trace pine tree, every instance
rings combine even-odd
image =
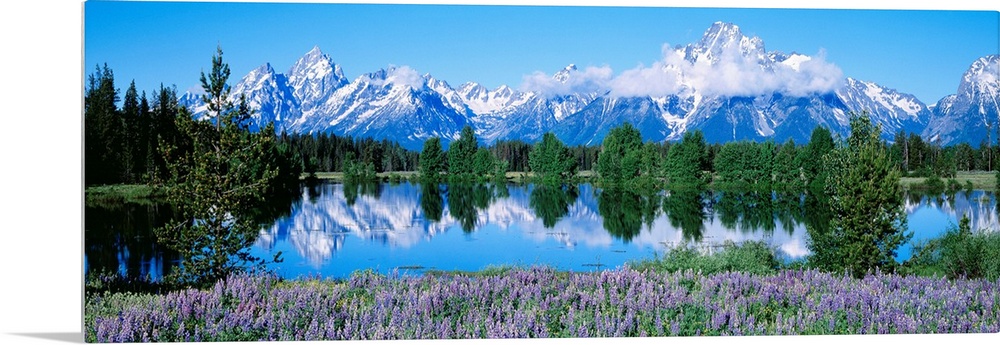
[[[447,153],[448,157],[448,173],[455,176],[473,174],[473,157],[478,150],[478,143],[473,129],[467,125],[461,131],[459,139],[451,143]]]
[[[809,247],[813,254],[809,261],[820,269],[835,271],[847,271],[858,277],[876,269],[890,270],[894,268],[896,250],[913,235],[906,233],[906,214],[903,205],[903,191],[899,182],[900,172],[891,159],[888,150],[880,139],[881,127],[873,125],[867,115],[851,115],[851,133],[846,143],[830,152],[825,161],[831,170],[838,173],[826,178],[826,193],[829,197],[831,215],[829,228],[824,231],[813,227],[807,227],[810,236]]]
[[[473,156],[472,161],[472,173],[479,179],[486,179],[492,177],[496,171],[497,161],[491,152],[485,148],[480,147]]]
[[[421,177],[425,179],[436,180],[441,172],[445,171],[445,155],[442,149],[440,138],[436,137],[433,137],[424,142],[423,148],[419,158],[419,167]]]
[[[546,183],[553,183],[563,179],[572,177],[576,172],[576,160],[572,156],[568,148],[551,132],[547,132],[543,136],[542,140],[535,144],[528,156],[528,165],[537,178]]]
[[[138,159],[146,157],[140,156],[138,148],[139,144],[139,118],[140,107],[138,93],[133,79],[126,91],[123,101],[123,105],[121,113],[123,123],[122,144],[121,151],[118,156],[122,170],[122,181],[126,183],[133,183],[137,182],[141,174],[138,169],[140,164]]]
[[[169,196],[180,216],[177,220],[157,229],[156,233],[161,243],[179,252],[183,259],[182,265],[171,274],[171,279],[180,284],[189,285],[209,284],[234,272],[260,267],[265,261],[250,255],[250,248],[256,239],[261,224],[252,216],[276,187],[283,185],[282,180],[294,168],[282,166],[288,161],[274,160],[275,141],[274,130],[251,133],[245,121],[252,112],[243,98],[235,107],[229,99],[229,89],[225,82],[229,76],[229,69],[222,59],[222,51],[220,47],[212,60],[212,70],[208,75],[202,73],[202,85],[207,93],[205,97],[213,123],[194,120],[189,116],[176,117],[178,126],[191,145],[189,152],[169,143],[163,143],[161,149],[171,173],[173,185]]]
[[[124,131],[123,124],[117,110],[118,92],[114,85],[114,73],[106,64],[102,67],[98,64],[94,73],[88,76],[88,86],[85,93],[84,112],[84,129],[85,185],[120,183],[121,179],[120,159],[118,157],[122,151],[122,136]]]
[[[158,91],[154,95],[154,102],[150,117],[150,134],[148,140],[149,145],[148,158],[148,170],[151,182],[164,182],[170,179],[171,172],[162,153],[164,148],[171,147],[175,155],[183,157],[191,148],[190,142],[182,137],[178,129],[176,118],[181,117],[191,117],[186,108],[179,106],[175,88],[165,87],[161,84]]]
[[[151,151],[152,147],[151,142],[152,129],[151,108],[145,91],[143,91],[140,98],[139,109],[137,124],[137,137],[135,157],[136,163],[136,170],[139,175],[140,181],[144,183],[151,183],[150,166],[152,162],[151,156],[157,154]]]
[[[809,143],[799,151],[799,161],[802,167],[805,180],[809,189],[815,191],[822,191],[828,175],[828,167],[826,167],[824,157],[836,147],[831,133],[826,127],[816,127],[813,131]]]
[[[667,178],[671,189],[700,189],[704,188],[708,181],[703,172],[705,168],[708,159],[706,145],[703,134],[699,129],[685,133],[680,142],[669,148],[664,166],[664,174]]]
[[[775,157],[772,168],[774,179],[774,184],[776,189],[787,190],[801,190],[804,186],[801,174],[801,170],[796,161],[798,154],[798,150],[793,140],[789,139],[785,144],[781,145]]]
[[[611,129],[602,144],[602,148],[597,160],[597,165],[596,169],[601,178],[613,183],[621,183],[638,176],[641,159],[641,148],[643,144],[640,132],[628,122]]]

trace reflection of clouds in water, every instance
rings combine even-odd
[[[342,184],[325,184],[319,197],[309,200],[307,193],[303,192],[303,202],[291,211],[291,216],[280,219],[270,228],[262,230],[256,245],[268,250],[272,249],[279,241],[290,241],[296,252],[314,266],[319,266],[342,248],[347,235],[351,234],[365,240],[377,242],[396,247],[408,247],[447,229],[443,224],[425,223],[419,205],[419,190],[408,184],[383,190],[379,199],[369,195],[359,195],[353,206],[348,204],[344,197]]]
[[[912,215],[922,208],[929,208],[936,209],[954,219],[953,225],[956,226],[964,214],[970,218],[970,225],[973,231],[1000,231],[1000,218],[997,213],[994,193],[978,190],[968,194],[963,191],[949,195],[945,194],[930,196],[922,196],[919,202],[915,202],[908,197],[905,201],[905,207],[908,215]],[[945,227],[953,226],[950,224]]]
[[[332,257],[334,252],[343,247],[344,242],[346,235],[343,233],[330,233],[323,231],[315,231],[296,229],[289,234],[289,239],[298,253],[316,268],[321,267],[322,263]]]
[[[534,217],[532,211],[527,207],[528,193],[522,191],[511,191],[512,202],[493,205],[485,211],[490,214],[527,214],[519,220],[504,228],[515,228],[523,232],[524,236],[538,243],[554,239],[568,248],[578,245],[602,248],[609,247],[618,241],[603,226],[603,218],[598,214],[597,199],[591,188],[582,188],[577,202],[569,207],[569,212],[551,228],[544,227],[542,220]],[[790,235],[784,231],[784,225],[779,223],[773,232],[753,231],[739,231],[724,227],[718,216],[705,221],[700,244],[693,244],[686,240],[682,229],[673,226],[665,214],[660,212],[650,227],[644,224],[638,234],[631,239],[630,243],[638,249],[651,248],[661,253],[678,244],[695,245],[706,248],[726,242],[764,241],[790,258],[797,259],[809,254],[806,244],[806,234],[805,225],[795,224]],[[524,210],[514,212],[509,208],[520,208]]]
[[[380,197],[360,194],[353,205],[348,205],[343,196],[343,184],[323,185],[324,191],[313,202],[307,197],[292,211],[292,215],[276,222],[272,227],[261,231],[257,245],[269,250],[282,241],[289,241],[296,251],[312,265],[319,266],[343,248],[347,236],[352,235],[364,240],[392,247],[407,248],[454,228],[460,228],[460,221],[444,206],[440,222],[431,222],[425,219],[420,203],[420,186],[405,184],[383,188]],[[477,229],[488,223],[502,231],[517,231],[521,236],[538,244],[553,240],[569,251],[579,246],[593,248],[608,248],[621,241],[604,229],[603,219],[598,210],[598,200],[593,187],[582,185],[576,200],[551,228],[547,228],[529,205],[531,188],[510,186],[509,197],[495,199],[486,209],[476,210]],[[703,222],[700,242],[692,243],[681,228],[674,225],[660,208],[651,225],[643,224],[637,234],[630,239],[629,244],[639,250],[651,249],[661,253],[676,245],[689,245],[708,250],[725,242],[763,241],[778,251],[778,255],[792,259],[800,259],[809,254],[805,224],[794,223],[787,232],[785,225],[776,220],[773,231],[741,231],[739,222],[732,229],[724,226],[718,211]],[[973,192],[972,201],[961,191],[952,198],[925,198],[918,203],[907,200],[905,205],[909,215],[923,207],[936,207],[951,216],[969,213],[975,229],[997,229],[998,221],[991,195],[981,203],[982,191]]]

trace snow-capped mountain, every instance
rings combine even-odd
[[[419,149],[424,141],[432,137],[441,137],[445,143],[457,138],[460,131],[469,121],[466,109],[456,109],[455,98],[448,99],[434,88],[446,88],[447,84],[440,85],[434,78],[427,75],[419,75],[415,70],[405,67],[394,67],[363,75],[335,92],[324,106],[331,111],[322,114],[318,113],[291,126],[292,131],[311,133],[326,132],[381,139],[386,138],[393,140],[410,149]]]
[[[290,68],[287,74],[288,87],[292,90],[294,97],[299,101],[303,117],[308,117],[316,113],[324,113],[322,106],[335,91],[349,83],[348,79],[344,75],[341,67],[333,62],[329,55],[323,54],[318,45],[302,57]]]
[[[965,142],[975,145],[988,137],[988,131],[994,131],[989,137],[996,137],[997,123],[1000,118],[1000,63],[1000,55],[991,55],[975,60],[963,75],[958,88],[958,93],[944,97],[933,108],[933,113],[927,126],[922,135],[930,141],[946,145]]]
[[[847,78],[838,88],[812,92],[790,91],[788,86],[775,82],[773,76],[784,74],[793,75],[813,58],[803,55],[767,51],[761,38],[745,36],[735,24],[715,23],[697,43],[677,48],[667,53],[679,57],[672,63],[659,66],[664,74],[675,76],[674,94],[662,96],[622,97],[603,97],[555,126],[555,133],[571,144],[598,144],[610,129],[627,121],[637,126],[646,140],[678,140],[688,130],[701,129],[709,142],[722,142],[738,140],[794,140],[800,143],[807,142],[814,127],[825,126],[837,133],[847,134],[850,112],[867,112],[883,129],[883,137],[888,139],[898,130],[921,131],[930,114],[926,107],[914,97],[873,83]],[[703,82],[704,76],[696,74],[701,70],[725,72],[735,70],[732,79],[775,85],[768,88],[755,89],[752,85],[715,85]]]
[[[841,135],[848,134],[849,114],[866,112],[882,129],[883,138],[891,140],[897,131],[919,132],[948,144],[961,135],[963,140],[980,140],[964,134],[976,121],[997,117],[997,56],[980,59],[965,75],[958,94],[939,101],[934,110],[910,95],[873,82],[844,77],[838,68],[812,56],[766,50],[763,39],[744,35],[736,24],[718,22],[711,25],[698,42],[665,50],[663,59],[647,69],[606,80],[588,81],[592,71],[582,71],[572,64],[554,74],[539,76],[555,92],[502,85],[492,90],[473,81],[455,87],[428,74],[421,74],[407,66],[392,66],[348,81],[339,65],[315,46],[283,74],[275,73],[268,63],[244,76],[233,88],[233,94],[244,94],[257,112],[254,118],[256,127],[273,121],[279,130],[303,133],[327,133],[394,140],[409,149],[419,150],[426,139],[439,136],[445,145],[457,138],[463,126],[471,125],[482,143],[516,139],[533,142],[550,130],[567,144],[599,144],[611,128],[628,121],[640,129],[646,141],[679,140],[686,131],[701,130],[710,142],[744,140],[807,141],[815,126],[824,126]],[[197,95],[185,94],[180,100],[198,116],[203,116],[204,106]]]
[[[271,65],[267,63],[250,72],[230,90],[232,94],[245,96],[247,103],[254,111],[251,117],[251,129],[257,126],[262,126],[268,123],[274,123],[279,131],[291,120],[299,117],[301,110],[299,99],[293,95],[293,91],[288,85],[287,77],[274,71]]]

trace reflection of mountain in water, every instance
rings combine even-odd
[[[441,197],[435,197],[432,190],[409,184],[377,188],[378,193],[371,192],[352,195],[353,185],[345,197],[345,184],[324,184],[311,198],[305,194],[302,202],[294,207],[291,216],[280,219],[272,226],[261,231],[258,246],[270,251],[278,241],[287,241],[312,265],[320,265],[341,249],[348,235],[393,247],[407,248],[452,228],[475,231],[487,225],[503,231],[519,231],[521,235],[536,242],[555,240],[564,248],[571,249],[581,244],[591,247],[606,247],[618,241],[632,242],[639,247],[664,248],[664,243],[686,242],[692,238],[690,231],[686,234],[668,220],[660,206],[662,198],[658,193],[655,198],[628,193],[598,191],[589,185],[545,191],[534,187],[507,186],[504,192],[495,187],[440,186]],[[705,240],[758,238],[750,235],[733,236],[727,228],[710,223],[693,237]],[[433,221],[438,216],[425,217],[425,210],[440,214],[439,221]],[[612,215],[606,218],[599,215],[601,211]]]
[[[383,264],[382,259],[396,254],[396,261],[425,262],[420,256],[448,259],[448,255],[465,255],[460,259],[474,269],[491,264],[561,260],[598,256],[615,257],[619,264],[676,246],[695,246],[707,252],[727,241],[760,240],[777,249],[780,256],[796,259],[808,255],[806,226],[821,226],[829,217],[823,199],[809,195],[785,196],[773,193],[672,192],[640,193],[625,191],[602,191],[588,184],[570,187],[440,185],[436,188],[411,184],[362,186],[358,185],[322,184],[304,188],[300,200],[273,207],[274,211],[292,209],[260,231],[256,246],[264,259],[276,250],[285,250],[285,265],[307,265],[324,269],[342,252],[337,264],[353,269]],[[86,205],[84,271],[89,272],[115,272],[134,277],[149,275],[158,278],[175,265],[179,255],[158,245],[152,231],[173,216],[170,207],[163,205]],[[958,221],[961,215],[969,215],[974,231],[996,231],[1000,229],[994,193],[960,191],[954,194],[908,195],[905,204],[914,241],[935,238]],[[453,244],[479,238],[491,239],[470,246],[461,254],[455,254]],[[274,217],[268,209],[259,218]]]
[[[769,193],[696,193],[664,192],[645,194],[626,191],[603,191],[586,184],[573,187],[501,186],[468,186],[442,185],[437,188],[406,183],[366,188],[347,186],[350,201],[345,197],[345,184],[325,184],[293,208],[292,213],[261,232],[258,245],[270,251],[279,241],[287,241],[312,265],[319,266],[342,249],[348,236],[396,248],[411,248],[449,230],[473,233],[487,227],[504,232],[511,232],[536,244],[554,240],[565,251],[581,246],[604,248],[619,244],[661,252],[678,245],[695,246],[707,251],[725,242],[764,241],[779,251],[779,255],[794,259],[808,255],[806,225],[823,223],[822,212],[810,209],[821,205],[810,196]],[[947,215],[969,214],[974,227],[996,229],[998,221],[992,196],[977,190],[970,199],[963,193],[935,198],[907,199],[906,206],[910,214],[923,207],[939,209]]]
[[[279,219],[269,228],[262,229],[257,245],[269,250],[279,241],[289,241],[299,254],[308,259],[311,264],[318,265],[329,258],[342,247],[346,236],[350,235],[393,246],[408,247],[445,229],[443,224],[424,221],[419,202],[419,189],[409,184],[382,189],[378,197],[366,192],[356,196],[351,206],[345,196],[345,184],[325,184],[319,187],[319,193],[310,198],[305,190],[301,204],[295,206],[290,216]]]
[[[905,207],[909,216],[923,208],[931,208],[936,209],[956,220],[965,215],[969,217],[972,231],[1000,231],[1000,221],[996,207],[996,202],[994,193],[977,190],[970,193],[963,191],[952,193],[928,195],[913,193],[906,196]],[[957,225],[957,221],[947,226]]]

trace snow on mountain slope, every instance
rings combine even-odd
[[[983,140],[995,136],[989,131],[996,131],[998,121],[1000,121],[1000,55],[991,55],[975,60],[963,75],[956,94],[947,96],[937,102],[933,109],[933,114],[927,126],[922,135],[930,141],[948,145],[964,142],[976,145]]]
[[[839,69],[816,56],[766,50],[762,38],[746,36],[736,24],[715,22],[696,43],[664,49],[664,60],[611,77],[611,69],[590,67],[582,69],[572,64],[548,76],[539,72],[525,79],[532,87],[516,89],[503,85],[491,90],[472,81],[455,88],[429,74],[421,74],[406,66],[392,66],[348,81],[339,65],[316,46],[295,62],[286,74],[278,74],[267,63],[243,77],[233,88],[234,94],[244,94],[256,109],[255,127],[274,121],[277,128],[302,133],[323,132],[398,141],[407,148],[419,150],[426,139],[440,136],[445,145],[457,138],[462,126],[471,125],[482,143],[516,139],[533,142],[550,130],[568,144],[599,144],[609,129],[627,121],[640,128],[646,140],[679,140],[689,130],[701,130],[708,141],[765,140],[806,142],[815,126],[824,126],[841,135],[849,134],[848,121],[850,113],[867,113],[882,129],[883,138],[891,140],[897,131],[917,132],[945,144],[960,141],[978,142],[985,134],[987,120],[997,118],[998,95],[997,59],[995,55],[976,60],[962,79],[958,93],[930,107],[906,93],[872,82],[843,77]],[[196,94],[184,94],[180,102],[198,116],[203,116],[204,106]]]

